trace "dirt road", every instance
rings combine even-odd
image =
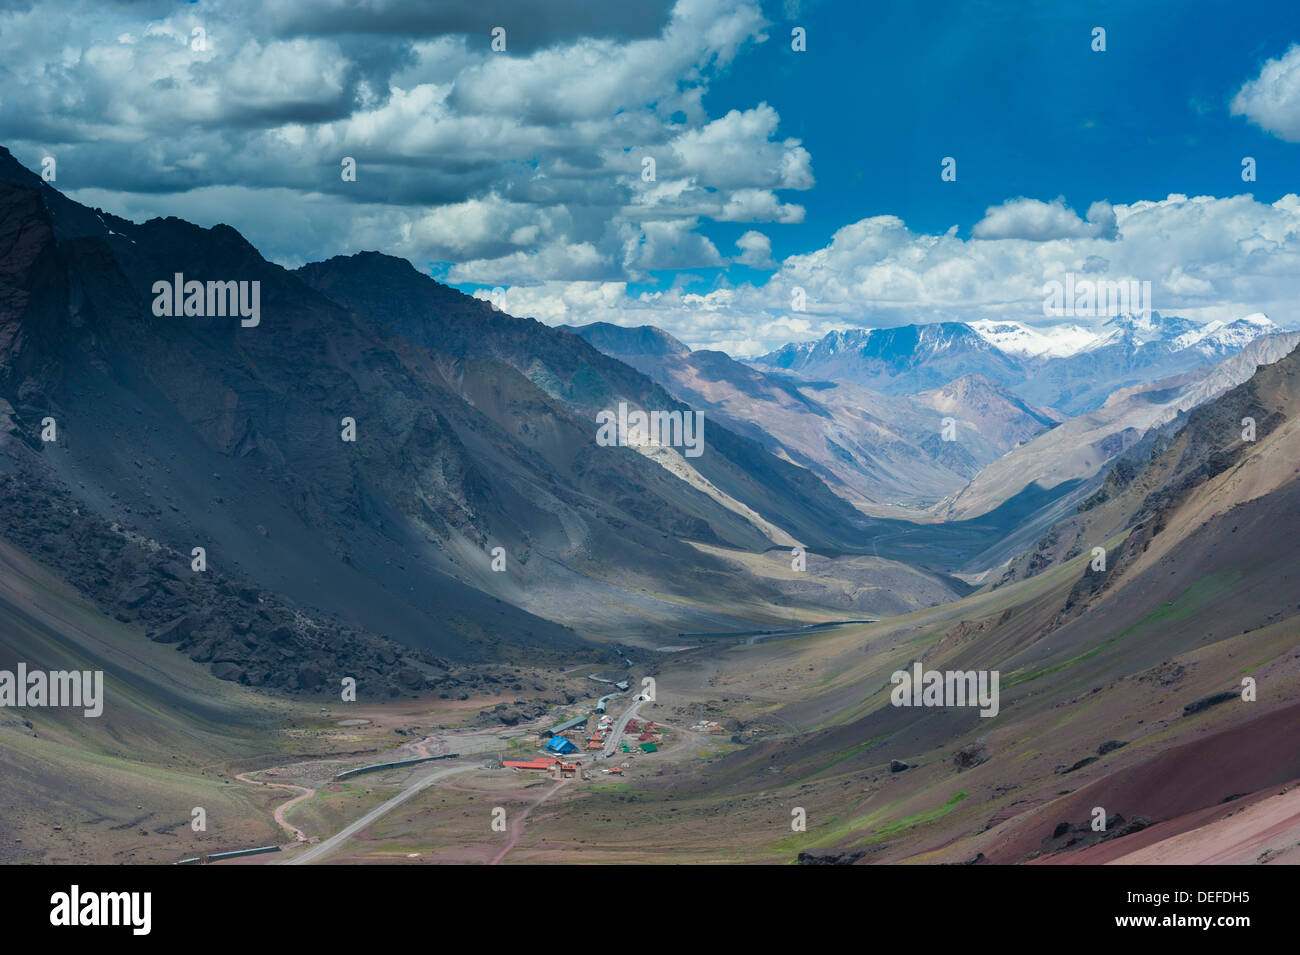
[[[251,778],[250,773],[239,773],[235,778],[246,783],[296,791],[300,794],[277,807],[273,814],[277,823],[294,837],[297,842],[307,842],[307,837],[302,831],[288,822],[286,816],[287,811],[298,803],[314,795],[316,790],[292,784],[268,782]]]
[[[506,843],[490,861],[489,865],[499,865],[505,857],[516,845],[522,833],[525,822],[531,811],[551,797],[571,780],[563,779],[548,791],[541,795],[511,821],[508,826],[508,838]]]

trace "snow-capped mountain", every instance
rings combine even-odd
[[[1096,339],[1084,350],[1097,350],[1116,345],[1137,349],[1159,344],[1163,352],[1179,351],[1183,346],[1178,343],[1182,340],[1192,341],[1201,333],[1205,326],[1180,317],[1168,316],[1153,311],[1147,314],[1114,316],[1103,323]]]
[[[1078,325],[1061,325],[1048,328],[1039,328],[1012,321],[985,320],[972,321],[969,326],[984,339],[1007,353],[1027,357],[1063,357],[1077,353],[1096,343],[1102,337],[1097,331]]]
[[[1284,330],[1262,313],[1254,313],[1230,322],[1213,321],[1180,337],[1175,343],[1176,348],[1195,348],[1210,356],[1216,357],[1239,350],[1262,335],[1278,333]]]
[[[1095,329],[1076,324],[1042,328],[1011,321],[949,322],[881,329],[853,329],[831,332],[818,341],[791,343],[751,361],[755,366],[792,372],[804,377],[851,382],[891,395],[913,394],[938,387],[966,374],[979,374],[1009,388],[1034,405],[1077,414],[1099,407],[1112,392],[1222,361],[1255,340],[1284,330],[1261,313],[1226,322],[1197,323],[1181,317],[1150,314],[1114,316]]]
[[[1129,315],[1113,317],[1097,329],[1076,324],[1036,327],[1013,321],[978,320],[968,323],[983,338],[1006,353],[1031,358],[1062,358],[1114,344],[1127,343],[1136,348],[1164,341],[1171,352],[1196,347],[1208,357],[1216,359],[1241,348],[1262,335],[1278,333],[1284,330],[1262,313],[1254,313],[1230,322],[1218,321],[1202,324],[1153,312],[1149,316]]]
[[[908,394],[941,386],[963,375],[977,373],[1005,385],[1024,379],[1020,360],[993,345],[965,323],[946,322],[879,329],[853,329],[831,332],[818,341],[791,344],[753,360],[753,364],[766,368],[790,371],[805,377],[832,379],[857,383],[887,394]]]

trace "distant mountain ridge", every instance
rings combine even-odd
[[[681,355],[690,353],[692,349],[666,332],[654,326],[625,327],[603,322],[597,322],[582,327],[565,325],[557,326],[562,330],[579,335],[599,350],[607,354],[622,356],[653,355]]]
[[[993,380],[973,372],[914,396],[886,396],[852,384],[805,380],[793,374],[765,370],[737,361],[720,351],[687,349],[661,330],[597,324],[568,329],[649,376],[682,401],[706,411],[729,428],[756,440],[770,451],[816,473],[838,493],[871,514],[931,504],[959,490],[986,465],[1060,419],[1048,410],[1034,408]],[[961,440],[943,441],[941,434],[945,417],[953,418]]]
[[[1154,312],[1147,316],[1120,315],[1109,319],[1096,330],[1071,323],[1053,331],[1008,321],[946,322],[881,329],[852,329],[830,332],[818,341],[791,343],[749,361],[755,367],[858,384],[891,395],[913,394],[937,388],[965,374],[978,374],[1010,389],[1031,404],[1077,414],[1098,408],[1112,392],[1219,362],[1260,337],[1281,332],[1282,328],[1260,313],[1232,321],[1203,324]]]
[[[1087,338],[1095,347],[1086,351],[1078,341],[1077,362],[1095,361],[1134,341],[1150,355],[1168,340],[1197,367],[1148,381],[1149,368],[1131,370],[1140,383],[1115,389],[1095,409],[1072,415],[1025,400],[1015,389],[978,373],[967,373],[942,385],[910,395],[884,395],[856,383],[808,378],[737,361],[718,351],[690,351],[662,330],[603,325],[569,328],[659,382],[667,391],[814,473],[869,515],[951,520],[978,520],[1022,493],[1069,493],[1072,500],[1088,493],[1106,464],[1156,429],[1250,377],[1257,367],[1277,361],[1300,341],[1300,333],[1268,333],[1275,325],[1261,315],[1236,321],[1198,326],[1183,320],[1115,321]],[[787,357],[819,347],[835,352],[870,335],[864,331],[786,347]],[[1027,542],[1011,534],[997,554],[983,555],[968,567],[1001,560]],[[1050,501],[1041,515],[1020,515],[1027,532],[1046,519],[1059,520],[1059,505]],[[932,347],[969,339],[961,335],[920,335],[915,339]],[[1050,356],[1039,359],[1046,375],[1063,368]],[[1244,328],[1251,339],[1241,350],[1230,350]],[[954,422],[953,440],[941,439],[944,419]],[[876,340],[898,344],[897,335]],[[1015,332],[1003,325],[998,334]]]
[[[963,375],[976,373],[1002,384],[1011,384],[1024,378],[1020,362],[997,348],[965,323],[949,322],[869,330],[855,329],[831,332],[817,342],[792,344],[752,360],[751,364],[813,377],[849,381],[890,395],[907,394],[939,387]]]

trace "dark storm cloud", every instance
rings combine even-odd
[[[274,0],[263,5],[269,29],[281,35],[393,34],[411,38],[425,38],[448,34],[472,34],[487,38],[494,27],[505,27],[510,50],[521,53],[582,36],[623,40],[654,37],[663,29],[673,5],[669,0],[638,0],[629,3],[612,0],[441,0],[421,3],[408,0],[363,0],[356,2],[305,0]]]

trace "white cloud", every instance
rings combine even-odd
[[[674,174],[691,176],[705,186],[723,188],[772,188],[806,190],[814,185],[810,154],[794,139],[772,142],[779,120],[776,111],[765,102],[753,109],[744,111],[733,110],[701,128],[683,131],[669,144],[678,161],[673,167]]]
[[[750,229],[736,240],[736,246],[742,250],[742,254],[734,260],[740,264],[762,270],[774,269],[778,267],[771,257],[771,241],[765,234]]]
[[[786,224],[803,222],[806,210],[801,205],[782,203],[771,190],[751,189],[740,189],[730,194],[721,208],[713,217],[721,221],[746,222],[774,222]]]
[[[375,247],[419,262],[457,262],[449,275],[494,285],[551,280],[642,280],[651,269],[721,267],[726,261],[701,229],[710,221],[801,222],[804,208],[780,201],[776,191],[812,186],[811,157],[797,141],[778,136],[779,116],[767,103],[713,117],[702,103],[709,86],[744,47],[765,41],[767,23],[756,0],[675,0],[669,13],[603,11],[596,18],[556,13],[564,25],[548,31],[520,25],[511,35],[537,38],[491,54],[486,33],[470,25],[486,15],[490,1],[422,12],[383,0],[361,12],[343,0],[316,9],[298,0],[278,0],[268,9],[246,0],[178,7],[160,2],[112,4],[72,0],[57,17],[40,10],[0,10],[0,124],[11,131],[7,143],[28,165],[55,154],[63,174],[104,207],[133,216],[177,214],[205,225],[228,222],[271,258],[286,263]],[[659,158],[659,182],[641,182],[641,156]],[[338,162],[347,155],[357,161],[357,181],[342,182]],[[205,30],[204,49],[190,47],[192,29]],[[583,35],[587,21],[605,25],[600,36]]]
[[[444,205],[432,209],[405,225],[401,235],[403,246],[433,253],[440,260],[459,260],[486,256],[506,251],[505,247],[510,245],[531,247],[567,234],[572,221],[563,206],[540,208],[521,203],[510,202],[490,193],[486,198]]]
[[[1019,198],[987,209],[984,218],[972,228],[972,237],[982,239],[1021,239],[1033,241],[1048,241],[1054,239],[1097,237],[1108,238],[1113,236],[1115,224],[1114,212],[1109,203],[1095,202],[1089,208],[1086,221],[1065,205],[1064,198],[1059,198],[1050,203],[1028,198]]]
[[[844,225],[820,248],[773,263],[768,226],[742,234],[731,261],[775,272],[765,281],[734,286],[697,270],[726,267],[728,259],[703,232],[709,222],[802,223],[806,210],[788,195],[814,186],[812,158],[800,141],[782,135],[778,112],[763,101],[714,116],[704,104],[720,69],[769,30],[756,0],[676,0],[670,15],[648,27],[589,36],[569,27],[544,42],[488,55],[482,33],[397,29],[420,12],[387,1],[369,8],[387,27],[370,31],[348,26],[366,11],[344,0],[325,6],[321,30],[307,29],[309,4],[277,0],[273,18],[259,21],[254,0],[218,0],[200,5],[68,1],[56,17],[41,7],[0,10],[0,118],[20,159],[34,166],[44,154],[58,157],[61,186],[78,185],[73,197],[136,219],[173,214],[207,225],[227,221],[283,265],[371,248],[402,255],[421,267],[448,261],[447,281],[509,287],[520,307],[546,321],[658,324],[693,346],[725,343],[755,351],[852,324],[987,318],[1041,320],[1042,285],[1068,272],[1151,281],[1157,310],[1210,319],[1262,311],[1289,325],[1300,293],[1300,200],[1174,196],[1117,206],[1095,201],[1082,216],[1062,200],[1015,198],[990,208],[969,234],[914,232],[897,216],[877,215]],[[1267,63],[1233,100],[1233,111],[1285,138],[1300,139],[1300,46]],[[658,270],[684,270],[670,288],[629,294],[629,283],[648,283]],[[339,160],[357,158],[357,182],[341,182]],[[641,157],[656,157],[656,182],[641,180]],[[807,291],[807,311],[791,312],[791,290]],[[187,41],[201,24],[209,47],[195,52]]]
[[[1245,83],[1230,103],[1231,115],[1240,115],[1281,139],[1291,142],[1300,142],[1300,45],[1292,45],[1281,58],[1267,60],[1259,76]]]
[[[593,279],[610,272],[610,263],[607,257],[590,242],[551,244],[534,253],[517,252],[495,258],[465,261],[453,265],[445,277],[448,282],[496,285],[532,284],[545,281],[555,275],[589,276]]]
[[[630,224],[621,227],[623,251],[622,264],[629,275],[642,280],[650,270],[688,269],[698,267],[717,267],[724,264],[721,256],[711,241],[695,231],[698,223],[695,219],[644,222],[638,228]]]
[[[1221,198],[1176,195],[1125,205],[1093,204],[1086,220],[1075,217],[1074,235],[1057,238],[960,238],[953,229],[942,235],[912,232],[897,216],[876,216],[841,227],[824,248],[786,258],[768,281],[695,293],[681,289],[588,302],[571,298],[547,311],[541,302],[555,299],[563,285],[534,289],[534,307],[574,325],[601,320],[630,325],[656,324],[693,347],[734,347],[753,355],[789,341],[813,338],[845,326],[885,326],[925,321],[996,319],[1043,324],[1044,284],[1074,272],[1095,279],[1151,281],[1155,310],[1203,321],[1230,320],[1252,312],[1264,312],[1286,327],[1300,327],[1300,199],[1291,194],[1269,205],[1246,195]],[[791,313],[791,292],[796,286],[806,290],[806,311]],[[749,233],[741,250],[762,248],[758,233]],[[997,208],[1021,206],[1020,199]]]

